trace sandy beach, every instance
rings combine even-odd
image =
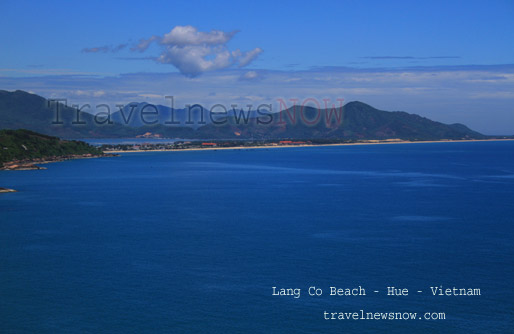
[[[379,145],[402,144],[431,143],[476,142],[505,141],[513,141],[514,139],[482,139],[478,140],[449,140],[427,141],[385,141],[371,142],[373,141],[365,142],[346,143],[324,144],[310,144],[288,145],[276,145],[246,146],[224,147],[187,148],[185,149],[164,149],[142,150],[122,150],[104,151],[104,153],[132,153],[155,152],[174,152],[197,151],[233,150],[248,149],[266,149],[287,148],[310,147],[320,147],[341,146],[364,145]]]

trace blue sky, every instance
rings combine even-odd
[[[410,1],[338,1],[294,2],[260,1],[254,4],[240,1],[193,2],[149,1],[144,3],[96,1],[72,3],[68,1],[29,2],[3,0],[0,4],[1,19],[0,89],[23,89],[48,97],[66,97],[73,103],[126,103],[143,100],[164,104],[164,95],[174,95],[179,105],[190,103],[256,104],[273,102],[277,99],[342,98],[346,101],[359,100],[385,110],[404,110],[444,122],[462,122],[482,132],[494,134],[514,134],[514,1],[432,1],[423,3]]]

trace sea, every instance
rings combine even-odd
[[[0,195],[0,333],[410,333],[514,333],[514,141],[433,143],[131,153],[107,158],[84,159],[45,164],[46,170],[0,171],[0,186],[19,191]],[[453,288],[465,289],[465,295],[453,295]],[[432,289],[442,288],[443,295],[433,295]],[[415,319],[404,320],[404,316],[416,312]]]

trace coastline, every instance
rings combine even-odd
[[[422,141],[413,141],[399,140],[393,141],[389,140],[381,141],[369,141],[345,143],[317,144],[280,145],[266,145],[244,146],[216,147],[200,147],[176,149],[120,150],[105,151],[100,155],[87,154],[55,157],[56,156],[42,158],[23,160],[16,160],[3,163],[0,170],[42,170],[47,169],[36,164],[44,164],[69,160],[108,157],[112,157],[117,156],[122,153],[166,152],[179,152],[202,151],[231,150],[269,149],[308,147],[322,147],[343,146],[368,145],[412,144],[435,143],[451,143],[474,142],[487,142],[514,141],[514,139],[508,139],[483,139],[461,140],[444,140]]]
[[[206,151],[227,150],[265,149],[309,147],[322,147],[343,146],[366,145],[412,144],[435,143],[489,142],[514,141],[514,139],[477,139],[475,140],[445,140],[423,141],[407,141],[403,140],[391,141],[369,141],[346,143],[320,144],[277,145],[236,146],[230,147],[215,147],[195,148],[173,149],[160,149],[138,150],[121,150],[105,151],[100,155],[87,154],[56,157],[55,156],[28,160],[6,162],[0,168],[0,170],[41,170],[46,168],[35,164],[44,164],[69,160],[119,156],[120,153],[166,152]],[[16,190],[7,188],[0,187],[0,193],[18,192]]]
[[[360,142],[344,143],[322,144],[310,144],[288,145],[267,145],[245,146],[221,147],[190,148],[178,149],[160,149],[138,150],[122,150],[104,151],[104,153],[115,153],[113,154],[127,153],[162,152],[172,152],[195,151],[209,151],[224,150],[259,149],[291,148],[306,147],[319,147],[342,146],[365,145],[377,145],[400,144],[433,143],[482,142],[505,141],[514,141],[514,139],[474,139],[472,140],[444,140],[422,141],[406,141],[402,140],[396,141],[370,141]]]
[[[83,159],[118,156],[117,154],[109,152],[110,153],[104,153],[100,155],[86,154],[75,155],[59,156],[53,156],[41,158],[22,160],[16,160],[5,162],[0,168],[0,170],[43,170],[48,168],[39,166],[36,164],[45,164],[49,163],[60,162],[68,160]]]

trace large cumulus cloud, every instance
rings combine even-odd
[[[236,30],[227,32],[219,30],[212,30],[208,32],[203,32],[192,26],[176,26],[169,32],[161,36],[154,35],[148,38],[140,40],[136,45],[131,48],[132,51],[141,52],[147,51],[151,44],[156,43],[160,48],[160,55],[154,59],[160,63],[173,65],[184,75],[192,77],[197,76],[205,72],[228,68],[233,66],[242,67],[246,66],[258,57],[263,51],[261,48],[257,47],[249,51],[242,51],[238,49],[230,51],[226,44],[239,32]]]

